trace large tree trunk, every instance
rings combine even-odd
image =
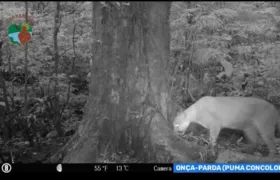
[[[134,2],[127,6],[121,5],[119,9],[116,3],[109,3],[105,6],[97,2],[93,2],[93,35],[94,39],[93,58],[93,63],[91,71],[90,96],[87,105],[87,111],[77,133],[64,148],[66,155],[63,162],[74,163],[86,163],[99,162],[100,154],[112,153],[120,151],[127,153],[132,150],[135,157],[143,157],[142,162],[164,162],[186,161],[200,162],[199,157],[200,149],[193,148],[180,141],[173,135],[170,123],[176,106],[170,100],[168,80],[169,46],[170,35],[169,24],[169,17],[171,2]]]
[[[59,59],[58,40],[57,38],[59,30],[61,24],[60,9],[60,4],[59,0],[56,4],[56,11],[54,19],[53,42],[54,40],[54,65],[55,63],[54,72],[55,76],[54,93],[54,115],[55,113],[54,120],[54,126],[57,132],[58,136],[60,136],[60,137],[64,135],[64,130],[63,132],[62,124],[60,118],[60,113],[59,98],[57,93],[58,87],[58,73]]]

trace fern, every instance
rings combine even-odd
[[[227,19],[227,21],[237,17],[238,16],[238,12],[232,9],[224,8],[222,9],[218,9],[214,11],[213,10],[213,14],[217,15],[216,16],[221,18],[222,16],[226,21]]]
[[[202,48],[198,49],[195,53],[195,54],[197,58],[197,62],[201,64],[207,64],[212,60],[219,60],[224,56],[222,51],[218,50],[219,49],[207,48]]]
[[[252,33],[257,34],[262,34],[264,31],[264,26],[259,24],[253,23],[251,24],[244,24],[242,28],[244,32]]]
[[[271,15],[275,16],[277,14],[278,10],[274,7],[270,7],[256,11],[253,13],[254,15],[257,14],[267,15]]]
[[[236,49],[238,54],[241,55],[245,55],[245,56],[250,54],[252,51],[252,50],[251,46],[237,46]]]
[[[236,6],[236,9],[241,9],[239,10],[250,12],[254,10],[255,8],[254,4],[252,3],[241,2],[236,4],[238,4],[238,6]]]
[[[215,30],[222,27],[223,23],[215,14],[208,14],[210,15],[206,15],[201,17],[199,23],[198,21],[198,26],[200,29],[204,29],[204,28],[208,29]]]

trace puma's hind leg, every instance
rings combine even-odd
[[[274,139],[275,139],[274,135],[274,131],[266,131],[261,133],[262,135],[262,137],[267,146],[268,146],[269,150],[269,155],[267,156],[271,157],[274,157],[276,152],[276,147]]]
[[[249,143],[250,144],[244,145],[246,146],[242,148],[241,151],[246,153],[253,154],[256,148],[259,143],[258,138],[257,140],[258,135],[256,127],[252,126],[251,126],[244,128],[244,133],[246,138]]]
[[[263,140],[268,147],[269,149],[269,157],[274,157],[276,151],[275,138],[275,126],[268,123],[263,127],[260,125],[259,124],[258,129],[260,133]]]

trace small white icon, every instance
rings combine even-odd
[[[5,173],[9,173],[12,169],[11,165],[9,163],[5,163],[1,166],[1,170]]]
[[[57,170],[58,172],[62,172],[62,165],[60,164],[57,165]]]

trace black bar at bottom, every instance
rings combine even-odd
[[[87,172],[100,173],[104,173],[108,172],[109,173],[113,172],[118,173],[118,172],[122,173],[133,172],[166,172],[173,173],[173,164],[59,164],[9,164],[11,165],[11,169],[10,173],[17,172],[59,172],[58,169],[61,169],[61,172]],[[4,173],[3,172],[3,167],[0,172]]]

